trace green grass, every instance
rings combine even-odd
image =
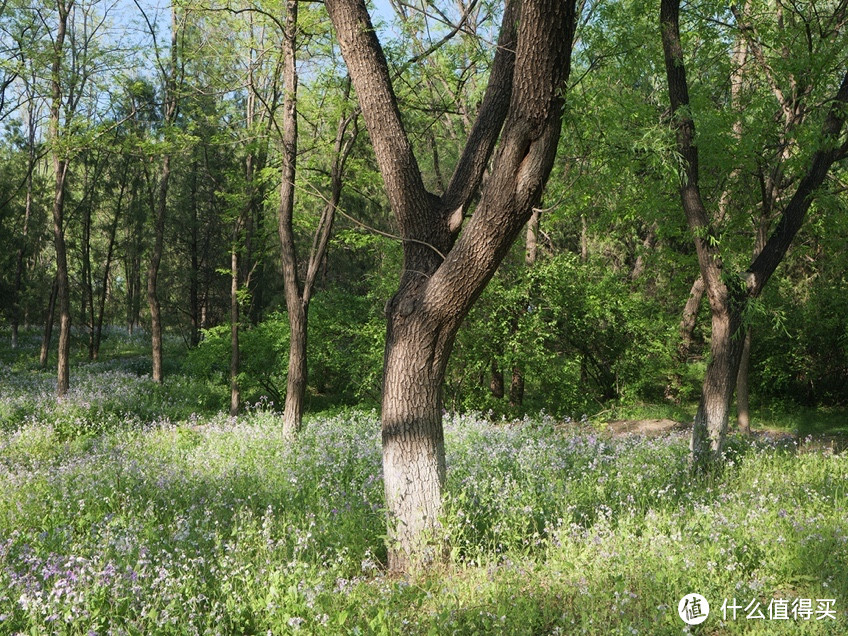
[[[379,423],[375,412],[343,411],[310,417],[296,444],[282,437],[280,415],[259,405],[235,420],[202,405],[207,387],[175,374],[159,389],[134,370],[132,357],[80,366],[72,374],[73,394],[60,405],[52,396],[52,374],[0,364],[0,615],[0,634],[586,634],[848,634],[848,456],[827,450],[798,453],[795,448],[731,438],[728,465],[721,474],[692,480],[686,466],[688,439],[679,434],[651,439],[614,439],[563,426],[548,416],[497,426],[473,415],[445,417],[448,470],[443,527],[451,559],[426,575],[398,579],[386,573]],[[769,602],[812,599],[813,617],[788,620],[722,619],[723,599],[759,603],[767,616]],[[705,624],[687,629],[676,612],[678,600],[687,592],[700,592],[713,608]],[[836,619],[815,620],[817,599],[833,599]],[[840,417],[825,412],[815,421],[838,424]]]

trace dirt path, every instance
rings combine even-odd
[[[848,449],[848,438],[842,436],[824,435],[799,439],[793,434],[783,430],[767,428],[757,428],[752,433],[752,438],[763,442],[797,446],[803,452],[822,451],[836,453],[840,453]],[[639,435],[649,437],[655,437],[673,433],[684,433],[691,430],[691,423],[683,423],[668,419],[642,419],[638,420],[617,420],[606,423],[606,432],[615,437],[622,437]]]

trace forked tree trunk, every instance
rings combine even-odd
[[[720,458],[727,425],[727,420],[745,340],[742,317],[748,299],[757,297],[783,258],[802,224],[815,192],[821,186],[834,162],[846,155],[848,148],[837,143],[845,120],[845,107],[848,102],[848,73],[847,71],[822,123],[821,145],[813,154],[807,169],[764,247],[743,275],[734,277],[726,272],[713,227],[699,190],[699,169],[695,125],[689,106],[688,88],[679,28],[679,0],[662,0],[660,16],[665,63],[672,112],[677,134],[677,148],[683,160],[679,189],[683,209],[694,238],[701,273],[712,312],[711,358],[705,375],[701,401],[695,419],[691,447],[691,465],[696,470],[705,470]]]
[[[457,330],[539,202],[553,163],[561,127],[562,89],[568,75],[576,4],[570,0],[527,0],[507,3],[490,79],[474,125],[445,192],[440,197],[426,191],[416,158],[403,126],[386,62],[363,0],[326,0],[325,5],[332,21],[362,109],[391,206],[404,240],[404,267],[395,296],[386,304],[387,328],[382,407],[383,468],[388,514],[389,568],[402,571],[429,564],[442,555],[440,523],[445,466],[441,392],[446,366]],[[501,143],[478,205],[462,232],[463,219],[481,182],[499,134]]]
[[[284,36],[285,65],[284,69],[285,95],[283,103],[283,171],[281,183],[281,199],[278,214],[278,225],[281,247],[285,296],[290,330],[290,340],[284,418],[284,435],[295,436],[301,429],[308,372],[307,359],[308,311],[319,270],[327,252],[335,216],[342,190],[344,167],[358,133],[356,122],[358,110],[348,114],[342,113],[338,123],[331,169],[331,191],[319,219],[306,265],[306,274],[302,289],[298,273],[298,261],[294,239],[293,220],[298,134],[296,112],[298,78],[296,68],[297,0],[287,0],[287,11]],[[350,95],[350,82],[346,83],[345,100]],[[346,134],[350,125],[354,127],[351,135]]]

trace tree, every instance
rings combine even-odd
[[[386,304],[387,328],[382,401],[383,466],[389,521],[389,567],[394,570],[405,570],[439,558],[439,548],[427,543],[436,538],[445,470],[441,391],[446,366],[458,328],[539,201],[553,162],[560,134],[564,84],[568,76],[575,18],[575,1],[529,0],[507,3],[489,82],[473,127],[448,184],[440,197],[426,190],[413,149],[405,131],[385,58],[363,0],[327,0],[326,4],[368,128],[389,201],[403,241],[404,261],[397,292]],[[500,133],[501,141],[479,202],[468,220],[464,223]]]
[[[848,153],[848,143],[839,141],[845,119],[845,106],[848,101],[848,71],[843,79],[825,114],[814,150],[792,196],[784,205],[777,223],[757,256],[741,275],[726,272],[726,259],[720,248],[720,240],[703,199],[699,184],[699,156],[680,35],[679,0],[662,0],[660,19],[669,95],[678,151],[682,159],[679,188],[683,210],[694,239],[699,265],[711,311],[710,359],[705,374],[701,398],[695,418],[691,447],[693,468],[704,470],[721,457],[730,409],[745,340],[745,311],[750,300],[758,297],[784,256],[801,226],[817,189],[822,186],[832,165]]]
[[[60,123],[62,107],[62,67],[64,59],[64,48],[69,14],[73,6],[73,0],[66,4],[64,0],[57,0],[57,28],[53,43],[53,50],[51,76],[51,99],[49,125],[49,132],[53,145],[51,152],[54,175],[53,222],[53,231],[57,268],[57,299],[60,317],[60,327],[57,372],[57,393],[60,397],[65,395],[69,388],[70,328],[71,317],[70,312],[68,266],[65,239],[64,217],[65,185],[69,161],[63,154],[59,144],[61,133]]]
[[[168,192],[172,168],[171,164],[172,152],[170,148],[165,148],[160,163],[153,221],[154,243],[147,275],[147,297],[151,320],[152,378],[154,382],[161,383],[163,379],[162,358],[162,323],[161,308],[158,291],[159,272],[164,248],[165,218],[167,210]],[[146,22],[153,41],[156,65],[162,82],[162,122],[166,146],[173,141],[170,137],[179,108],[178,90],[182,82],[184,69],[179,63],[178,37],[185,24],[178,22],[176,4],[170,8],[171,21],[169,58],[164,62],[157,42],[155,28],[140,5],[136,3]]]

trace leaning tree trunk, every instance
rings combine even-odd
[[[660,15],[663,48],[671,108],[676,129],[677,148],[683,160],[679,189],[683,209],[693,235],[701,274],[710,303],[713,318],[712,355],[704,380],[701,402],[694,422],[691,463],[695,470],[704,470],[720,458],[729,412],[745,339],[742,317],[747,300],[758,296],[783,258],[802,224],[815,192],[823,183],[833,163],[848,154],[848,146],[839,143],[848,102],[848,73],[847,71],[822,123],[820,147],[813,153],[806,171],[762,250],[743,274],[735,277],[725,272],[722,256],[717,247],[719,243],[700,193],[698,154],[695,125],[691,112],[679,25],[680,0],[662,0]]]

